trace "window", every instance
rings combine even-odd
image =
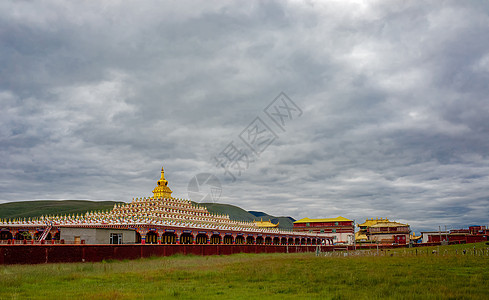
[[[335,222],[335,226],[338,226],[338,222]]]
[[[110,236],[110,244],[122,244],[122,233],[111,233]]]
[[[310,223],[306,223],[306,227],[309,227],[310,225]]]
[[[324,233],[325,231],[326,230],[322,229],[321,228],[320,233]]]
[[[332,229],[332,233],[336,233],[336,229]]]

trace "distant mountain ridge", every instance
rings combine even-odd
[[[257,219],[259,218],[263,220],[264,221],[270,220],[271,222],[275,224],[279,223],[279,228],[287,229],[291,229],[293,228],[293,224],[296,220],[293,218],[289,216],[283,216],[277,217],[269,215],[268,214],[264,212],[254,211],[248,211],[250,214],[254,215]]]
[[[252,214],[256,217],[263,217],[263,216],[267,217],[269,215],[263,212],[257,211],[247,211]]]
[[[83,214],[89,211],[111,210],[116,203],[125,203],[121,201],[101,201],[79,200],[34,200],[32,201],[19,201],[0,204],[0,219],[6,219],[37,217],[44,215]],[[276,217],[263,212],[251,211],[247,211],[239,207],[230,204],[210,203],[193,203],[193,204],[206,207],[209,212],[229,215],[230,219],[234,220],[249,221],[259,220],[270,221],[275,224],[279,223],[279,228],[284,229],[292,229],[293,225],[294,219],[290,217]]]
[[[228,214],[231,220],[252,221],[257,221],[261,220],[266,221],[270,220],[274,224],[279,224],[278,228],[285,229],[292,229],[295,219],[288,217],[281,216],[279,217],[273,216],[263,212],[251,211],[247,211],[239,207],[232,205],[227,204],[211,203],[200,203],[199,206],[205,206],[209,212],[213,213]]]

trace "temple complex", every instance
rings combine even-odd
[[[190,200],[173,198],[162,167],[161,175],[151,197],[134,198],[130,203],[115,204],[111,211],[93,211],[82,214],[55,215],[24,219],[8,220],[0,220],[0,243],[47,243],[126,244],[140,243],[145,244],[236,244],[305,245],[333,244],[333,236],[320,232],[296,232],[278,229],[276,224],[269,222],[251,222],[231,220],[228,215],[209,213],[206,207],[193,204]]]
[[[355,238],[357,242],[376,243],[386,243],[390,244],[394,243],[399,244],[405,244],[410,242],[410,232],[411,234],[410,225],[392,221],[390,221],[386,218],[378,218],[374,219],[367,219],[364,223],[358,224],[359,230],[356,234]]]

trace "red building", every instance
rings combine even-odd
[[[353,221],[340,216],[336,218],[316,219],[304,218],[294,222],[293,227],[294,225],[293,231],[297,232],[318,233],[323,233],[329,236],[333,237],[335,243],[349,244],[353,244],[354,238],[354,223]]]
[[[471,243],[487,241],[489,240],[489,229],[486,228],[486,226],[471,226],[467,229],[455,229],[448,232],[437,232],[435,231],[422,233],[427,236],[422,242],[436,242],[459,243]]]
[[[410,232],[410,225],[397,222],[389,221],[387,222],[380,222],[367,228],[367,232],[368,240],[378,243],[389,244],[405,244],[409,242]]]

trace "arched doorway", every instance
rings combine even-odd
[[[255,240],[253,236],[248,236],[246,239],[246,244],[254,244]]]
[[[316,245],[316,239],[312,239],[312,245]]]
[[[192,244],[194,239],[192,234],[190,233],[182,233],[180,237],[180,244]]]
[[[241,235],[240,235],[236,237],[235,244],[244,244],[245,242],[245,238]]]
[[[295,245],[300,245],[300,239],[299,238],[295,238]]]
[[[256,238],[256,244],[258,245],[262,245],[264,241],[263,237],[260,236]]]
[[[41,236],[43,233],[42,231],[36,231],[35,235],[34,236],[34,240],[38,241]],[[21,233],[17,233],[15,236],[16,240],[17,239],[17,235]]]
[[[15,234],[15,240],[31,240],[32,238],[29,232],[27,231],[20,231]],[[41,231],[39,236],[43,233]]]
[[[146,235],[145,242],[148,244],[157,244],[158,242],[158,233],[154,231],[149,231]]]
[[[311,240],[312,239],[308,238],[306,243],[308,244],[306,245],[310,245],[311,244]]]
[[[293,238],[289,238],[287,243],[290,245],[293,245],[294,243],[294,239]]]
[[[233,244],[233,236],[231,235],[226,235],[223,240],[223,244]]]
[[[305,237],[304,239],[303,237],[300,242],[301,245],[305,245],[306,241]]]
[[[176,234],[173,232],[165,232],[162,236],[162,243],[165,244],[176,244]]]
[[[281,245],[286,245],[287,243],[287,238],[283,237],[281,240]]]
[[[208,236],[205,234],[201,233],[196,236],[196,244],[207,244]]]
[[[218,234],[214,234],[212,235],[210,240],[211,244],[221,244],[221,236]]]
[[[0,240],[11,240],[13,237],[11,232],[9,231],[0,231]]]
[[[274,237],[273,242],[274,245],[279,245],[280,244],[280,240],[279,237]]]
[[[136,234],[136,238],[135,243],[140,244],[141,242],[141,234],[137,231],[134,233]]]

